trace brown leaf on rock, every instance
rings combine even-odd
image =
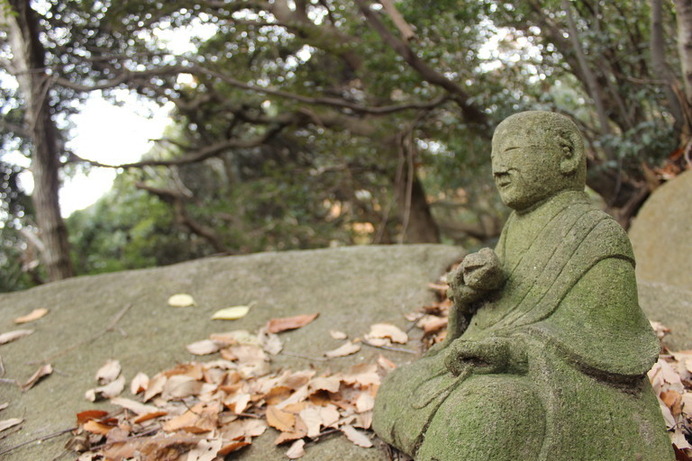
[[[24,420],[19,418],[13,418],[9,419],[0,421],[0,432],[1,432],[17,425],[21,424]]]
[[[85,398],[93,402],[103,399],[108,399],[116,397],[120,395],[124,389],[126,380],[124,376],[120,376],[119,378],[108,384],[86,391]]]
[[[289,330],[300,328],[314,321],[319,316],[318,312],[313,314],[305,314],[291,317],[271,319],[267,324],[266,329],[268,333],[277,333]]]
[[[162,427],[165,432],[173,432],[181,430],[191,433],[202,433],[211,431],[216,429],[218,421],[218,415],[220,411],[220,407],[217,403],[208,405],[199,403],[181,415],[175,417],[164,423]]]
[[[384,372],[388,373],[396,369],[397,365],[393,362],[387,358],[382,355],[381,354],[378,358],[377,363]]]
[[[143,404],[134,400],[126,398],[120,397],[115,397],[110,400],[111,405],[112,404],[128,410],[139,416],[140,415],[148,414],[160,411],[158,407],[150,405]]]
[[[349,425],[342,426],[340,429],[348,439],[356,445],[365,448],[369,448],[373,446],[373,444],[366,434],[360,431]]]
[[[2,345],[16,340],[28,335],[32,334],[35,330],[24,329],[16,330],[1,334],[0,335],[0,345]]]
[[[300,458],[305,455],[304,444],[305,446],[305,441],[301,439],[294,442],[286,453],[286,456],[290,459],[296,459]]]
[[[25,383],[20,386],[22,391],[26,391],[30,389],[35,385],[42,379],[53,373],[53,369],[51,364],[45,364],[38,369]]]
[[[212,354],[218,352],[221,347],[219,344],[211,340],[202,340],[190,344],[185,347],[191,354],[196,355],[207,355]]]
[[[364,337],[368,340],[379,339],[388,339],[395,343],[406,344],[408,341],[408,335],[403,331],[394,325],[385,323],[372,324],[369,333]]]
[[[338,348],[327,352],[323,355],[330,358],[336,358],[351,355],[360,351],[361,347],[359,344],[355,344],[350,341],[348,341]]]
[[[130,392],[135,395],[139,393],[147,390],[149,382],[149,377],[145,373],[139,372],[132,380],[130,386]]]
[[[101,410],[87,410],[77,414],[77,420],[78,424],[83,424],[90,420],[99,420],[103,418],[108,415],[108,412]]]
[[[83,429],[89,432],[96,434],[102,435],[106,435],[116,426],[112,424],[108,424],[104,422],[94,420],[90,420],[82,425]]]
[[[200,440],[196,447],[195,447],[187,453],[186,461],[213,461],[217,459],[217,455],[223,444],[223,440],[216,438],[218,439],[206,439]]]
[[[180,399],[198,394],[202,389],[204,383],[192,377],[184,375],[174,375],[167,380],[162,391],[162,396],[165,400]]]
[[[224,457],[231,453],[239,450],[244,447],[251,445],[251,442],[241,441],[235,441],[225,445],[218,451],[217,455]]]
[[[120,375],[122,368],[120,362],[117,360],[110,359],[96,372],[95,378],[99,384],[104,385],[114,381]]]
[[[31,322],[39,319],[45,316],[49,311],[45,308],[39,308],[34,310],[28,314],[14,319],[14,323],[21,324]]]
[[[334,339],[339,340],[343,340],[348,338],[347,334],[343,332],[335,330],[330,330],[329,332],[331,337]]]
[[[291,432],[294,428],[296,417],[295,415],[291,413],[278,408],[275,406],[268,406],[266,412],[266,419],[268,425],[282,432]]]

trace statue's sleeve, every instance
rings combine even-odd
[[[659,351],[658,341],[648,321],[638,305],[636,282],[630,244],[624,232],[616,223],[604,221],[585,245],[596,245],[606,249],[596,263],[589,267],[566,294],[552,315],[530,328],[562,351],[568,360],[588,373],[628,376],[640,376],[646,373],[655,362]]]

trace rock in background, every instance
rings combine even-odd
[[[661,322],[672,330],[665,342],[672,350],[692,349],[692,170],[684,173],[657,189],[645,203],[632,225],[629,233],[633,246],[637,263],[636,271],[640,294],[640,303],[650,319]]]

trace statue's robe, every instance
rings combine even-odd
[[[538,460],[593,461],[628,460],[660,461],[674,459],[656,399],[645,374],[657,360],[659,342],[638,305],[632,248],[623,229],[606,214],[594,208],[585,193],[570,191],[559,194],[530,212],[511,214],[495,250],[507,275],[506,286],[481,306],[458,341],[484,341],[500,338],[516,345],[509,358],[524,361],[500,372],[484,373],[470,363],[458,377],[451,374],[443,363],[450,347],[437,349],[412,364],[397,369],[384,380],[376,400],[373,428],[381,438],[418,460],[463,461]]]

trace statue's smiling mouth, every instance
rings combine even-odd
[[[510,185],[511,181],[510,173],[506,172],[495,172],[494,175],[495,182],[498,187],[504,187]]]

